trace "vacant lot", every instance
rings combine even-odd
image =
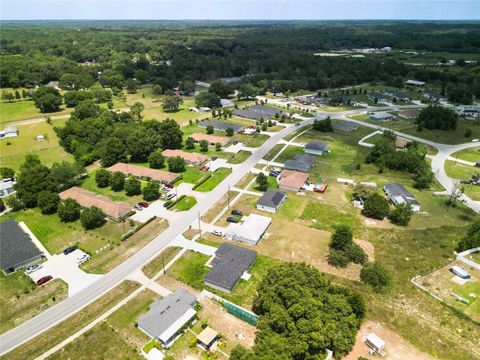
[[[4,102],[0,103],[0,124],[4,125],[5,124],[17,121],[34,118],[39,118],[64,114],[67,114],[74,109],[65,108],[58,112],[54,113],[41,113],[35,106],[33,101],[27,100],[26,101],[10,102],[12,103]]]
[[[476,161],[480,160],[480,146],[476,147],[474,147],[462,150],[458,152],[451,155],[452,157],[456,158],[475,163]]]
[[[197,204],[197,200],[192,196],[186,196],[177,203],[176,204],[174,207],[179,211],[186,211],[190,209]]]
[[[212,190],[228,176],[232,171],[231,169],[227,168],[220,168],[213,172],[211,177],[197,188],[195,189],[198,191],[203,192],[207,192]]]
[[[143,266],[142,270],[147,277],[151,278],[159,272],[166,265],[180,252],[181,248],[177,247],[168,247],[158,256],[150,262],[144,266]]]

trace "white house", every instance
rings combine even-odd
[[[18,132],[16,127],[7,127],[2,131],[0,131],[0,139],[14,137],[18,136]]]
[[[9,179],[4,179],[0,181],[0,198],[4,198],[16,192],[15,191],[14,187],[15,183],[13,180]]]
[[[286,193],[278,191],[272,190],[267,190],[261,198],[257,202],[256,207],[257,209],[275,213],[281,205],[282,205],[286,198]]]
[[[231,108],[235,106],[234,102],[228,99],[222,99],[220,100],[222,108]]]

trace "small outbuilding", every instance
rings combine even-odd
[[[466,271],[462,268],[458,266],[454,266],[451,268],[451,272],[457,276],[458,276],[463,279],[470,279],[471,277],[471,275]]]
[[[201,345],[204,349],[208,351],[214,346],[217,341],[219,336],[218,332],[207,326],[197,337],[197,343]]]
[[[268,189],[264,194],[257,202],[256,207],[257,209],[266,211],[276,213],[279,207],[282,205],[286,198],[286,193],[274,190]]]
[[[7,127],[2,131],[0,131],[0,139],[9,138],[18,136],[18,132],[16,127]]]
[[[380,353],[384,351],[385,346],[385,342],[379,337],[375,334],[371,333],[367,335],[365,342],[368,347],[372,349],[374,353]]]
[[[411,86],[418,87],[422,87],[427,84],[426,83],[426,82],[415,80],[408,80],[404,83],[406,83],[406,85]]]
[[[11,179],[4,179],[0,181],[0,198],[3,198],[8,196],[16,192],[14,185],[17,183]]]

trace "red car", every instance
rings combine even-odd
[[[37,281],[37,285],[39,286],[44,284],[53,279],[54,278],[50,275],[46,276],[45,276],[41,278]]]
[[[149,206],[148,202],[142,201],[143,202],[139,202],[138,205],[142,207],[147,208]]]
[[[174,188],[174,185],[169,183],[165,184],[165,188],[166,187],[170,189]]]

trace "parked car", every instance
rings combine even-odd
[[[144,201],[140,202],[136,205],[142,206],[140,207],[147,208],[149,206],[148,202]]]
[[[50,275],[46,276],[45,276],[41,278],[37,281],[37,285],[39,286],[44,284],[53,279],[54,278]]]
[[[80,256],[76,259],[77,264],[82,264],[87,261],[91,259],[90,255],[86,254],[84,254]]]
[[[38,265],[33,265],[28,267],[26,270],[26,274],[30,274],[42,268],[44,266],[40,264],[36,264]]]
[[[272,170],[271,172],[270,170],[269,176],[276,177],[278,177],[280,173]]]
[[[134,206],[135,209],[139,211],[141,211],[145,208],[141,206],[137,204],[137,205]]]
[[[220,230],[214,229],[212,233],[214,235],[219,236],[223,236],[223,234]]]
[[[227,220],[227,222],[232,223],[238,223],[238,219],[237,219],[234,217],[228,217]]]
[[[296,126],[300,126],[300,122],[298,122],[294,125]]]
[[[233,141],[233,145],[235,145],[239,143],[237,142],[239,141],[235,140]]]
[[[213,161],[214,161],[218,159],[219,158],[215,156],[210,159]]]
[[[175,188],[174,187],[174,185],[172,184],[169,183],[165,184],[165,187],[169,189]]]
[[[67,255],[71,253],[77,249],[78,249],[78,246],[72,246],[67,248],[63,251],[64,255]]]
[[[164,206],[165,208],[169,206],[172,202],[173,201],[167,201],[163,204],[163,208]]]
[[[200,170],[203,171],[208,171],[209,169],[209,167],[207,166],[204,166],[200,167]]]
[[[170,193],[166,194],[165,198],[168,200],[170,200],[174,198],[177,194],[173,193]]]
[[[239,210],[234,209],[234,210],[231,211],[231,213],[232,215],[243,216],[243,213]]]
[[[476,138],[471,140],[473,141],[471,142],[480,142],[480,139]]]

